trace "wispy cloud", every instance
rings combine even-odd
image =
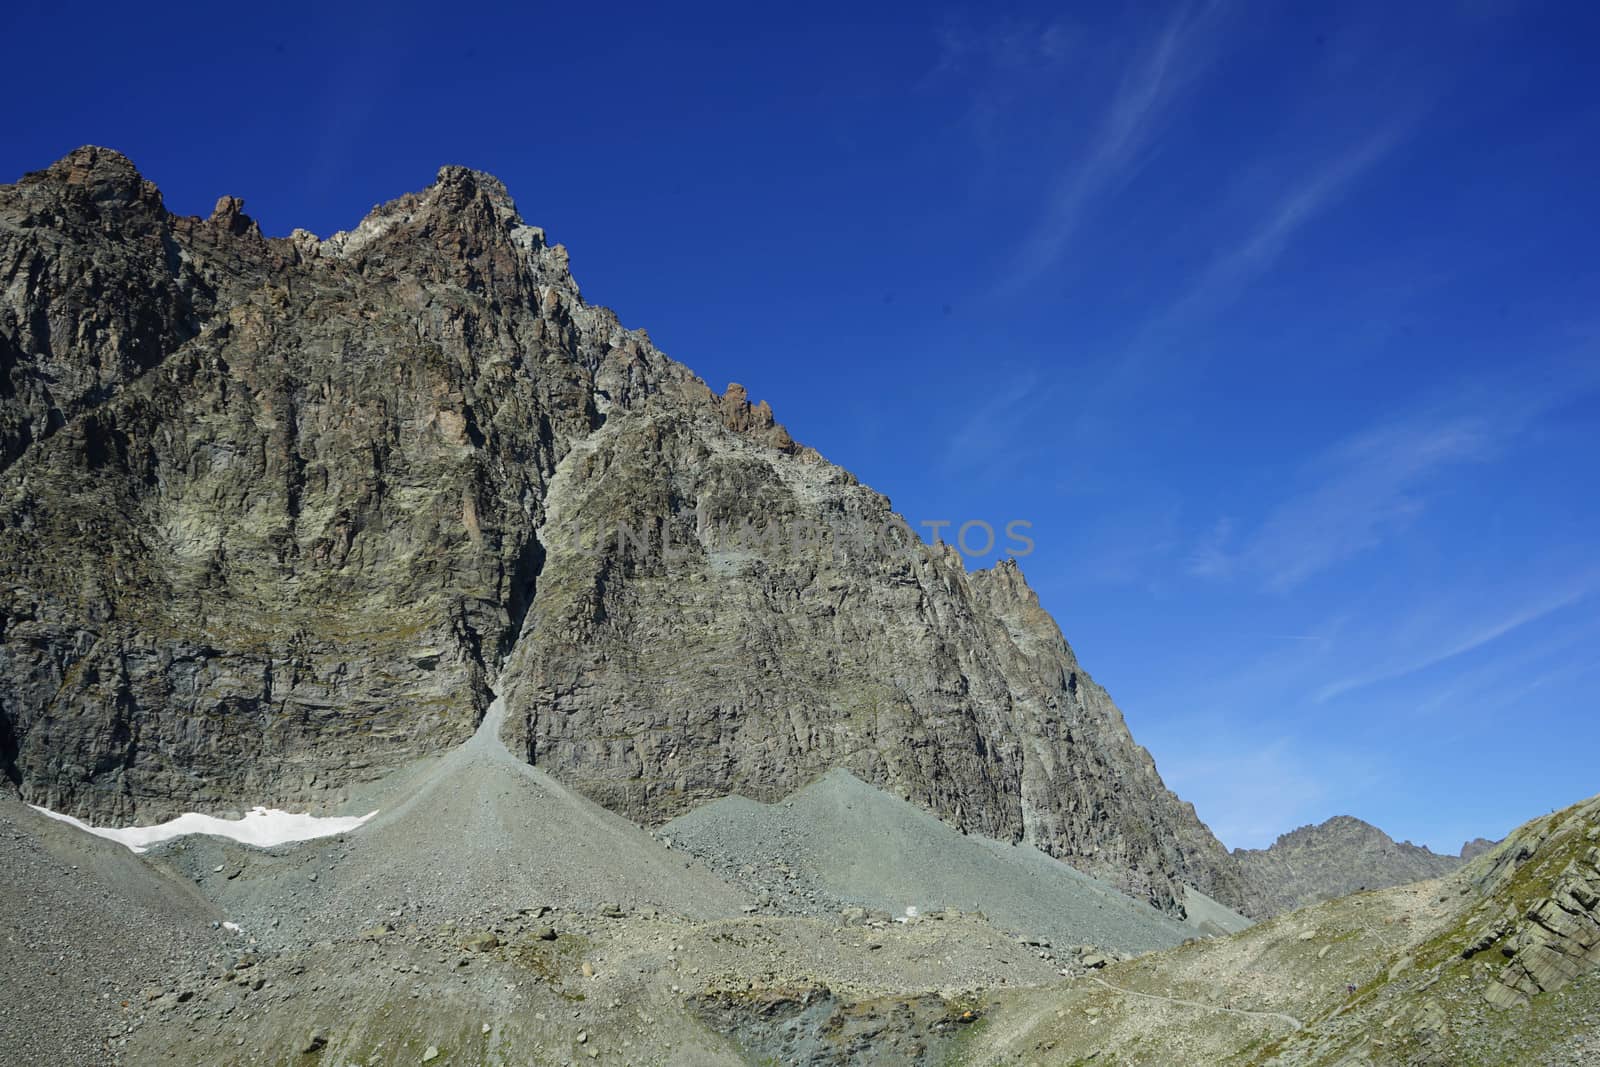
[[[1062,174],[1052,188],[1048,204],[1024,244],[1003,287],[1014,288],[1034,278],[1061,258],[1095,200],[1119,189],[1138,168],[1144,153],[1159,135],[1182,88],[1207,67],[1214,51],[1216,5],[1180,5],[1153,36],[1137,46],[1108,100],[1088,144],[1073,165]]]
[[[1416,700],[1414,707],[1415,716],[1428,717],[1444,711],[1457,712],[1466,700],[1481,715],[1498,713],[1503,708],[1515,706],[1531,692],[1600,665],[1600,660],[1588,660],[1584,658],[1600,639],[1600,627],[1592,624],[1568,626],[1557,632],[1490,657],[1473,656],[1469,664],[1462,664],[1453,669],[1441,688]],[[1493,698],[1486,702],[1484,697],[1493,693]]]
[[[1388,536],[1406,527],[1425,510],[1428,481],[1453,465],[1485,459],[1501,445],[1501,438],[1488,420],[1468,417],[1388,426],[1343,444],[1326,460],[1327,474],[1314,488],[1281,504],[1270,514],[1238,562],[1262,576],[1270,588],[1284,592],[1314,575],[1379,544]]]
[[[1600,588],[1600,570],[1569,579],[1561,588],[1529,601],[1491,619],[1477,623],[1434,646],[1396,660],[1374,671],[1337,680],[1321,688],[1315,695],[1317,703],[1323,703],[1352,692],[1413,675],[1484,647],[1511,633],[1589,598]]]
[[[1216,311],[1276,264],[1299,232],[1340,203],[1354,185],[1404,141],[1415,120],[1409,117],[1391,121],[1384,129],[1356,143],[1338,149],[1287,184],[1269,208],[1241,236],[1237,243],[1224,246],[1208,261],[1178,298],[1157,319],[1157,330],[1166,330]]]
[[[1024,449],[1029,427],[1035,424],[1030,415],[1052,403],[1053,390],[1042,386],[1037,375],[1030,371],[1022,371],[1014,376],[996,393],[977,405],[948,438],[943,459],[945,468],[952,473],[966,473],[1002,455],[1015,459]]]
[[[1495,391],[1475,390],[1432,408],[1397,417],[1337,443],[1304,467],[1296,480],[1304,487],[1272,505],[1255,529],[1241,533],[1238,519],[1220,519],[1199,541],[1188,561],[1189,574],[1210,579],[1250,577],[1276,593],[1289,591],[1315,575],[1371,549],[1404,530],[1423,514],[1438,480],[1456,468],[1499,458],[1550,409],[1593,384],[1591,375],[1581,374],[1535,387]]]
[[[925,90],[959,82],[966,104],[963,119],[977,143],[977,156],[997,167],[1001,162],[1007,117],[1016,111],[1019,100],[1036,94],[1082,56],[1082,33],[1064,18],[1046,22],[1012,18],[976,20],[961,14],[947,15],[935,31],[936,59],[919,84]]]
[[[1232,575],[1236,562],[1235,557],[1229,554],[1228,547],[1233,536],[1234,524],[1231,518],[1223,517],[1216,520],[1211,530],[1194,549],[1189,558],[1188,572],[1196,577],[1213,578],[1223,578]]]
[[[1389,426],[1338,446],[1317,465],[1325,470],[1317,484],[1275,506],[1255,532],[1240,540],[1234,520],[1219,520],[1191,554],[1188,571],[1199,578],[1222,579],[1243,573],[1258,578],[1271,590],[1288,591],[1313,575],[1373,547],[1414,520],[1423,511],[1426,480],[1452,465],[1486,457],[1497,442],[1485,423],[1471,418]]]
[[[1023,71],[1039,64],[1054,65],[1064,62],[1074,55],[1080,36],[1067,21],[1056,20],[1045,23],[1012,19],[989,21],[979,27],[966,19],[950,16],[937,28],[938,57],[930,77],[935,78],[956,74]]]
[[[1336,209],[1351,193],[1362,177],[1379,165],[1405,139],[1415,124],[1414,113],[1395,119],[1377,133],[1336,149],[1284,183],[1267,207],[1219,245],[1165,306],[1158,307],[1145,319],[1096,388],[1099,406],[1110,405],[1122,394],[1139,389],[1180,353],[1193,359],[1192,339],[1198,327],[1221,314],[1275,267],[1302,231]]]

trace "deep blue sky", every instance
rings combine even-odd
[[[126,6],[11,3],[0,17],[12,101],[0,147],[0,182],[92,142],[126,151],[180,212],[206,213],[221,193],[241,195],[269,234],[351,228],[374,203],[426,185],[441,163],[464,163],[502,176],[528,219],[568,246],[583,289],[716,385],[740,380],[797,435],[887,494],[910,519],[1032,520],[1038,547],[1023,565],[1090,671],[1110,689],[1171,783],[1232,847],[1260,845],[1292,826],[1346,812],[1447,851],[1599,790],[1600,544],[1600,306],[1600,79],[1592,63],[1600,18],[1589,4],[1455,3],[933,6],[413,5]]]

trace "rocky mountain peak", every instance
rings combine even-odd
[[[800,446],[795,443],[785,428],[776,422],[771,408],[765,399],[752,405],[744,386],[738,383],[730,383],[718,403],[724,425],[732,431],[749,436],[781,451],[792,454],[800,451]]]
[[[993,595],[1001,596],[1019,605],[1032,608],[1039,608],[1037,593],[1031,588],[1018,561],[1010,557],[996,561],[991,567],[973,573],[972,578],[975,583],[981,584]]]
[[[244,213],[244,199],[235,196],[225,195],[219,198],[208,220],[212,224],[221,228],[229,234],[236,237],[249,235],[259,238],[262,234],[256,221]]]
[[[1393,848],[1435,855],[1427,846],[1405,841],[1398,842],[1381,829],[1357,817],[1338,814],[1318,824],[1309,824],[1280,835],[1272,847],[1294,848],[1334,840],[1342,841],[1349,847],[1361,847],[1383,849]]]
[[[576,296],[578,289],[570,274],[566,249],[548,245],[543,230],[525,223],[503,183],[492,175],[460,166],[445,166],[429,187],[375,207],[354,230],[338,232],[318,246],[315,254],[339,257],[370,273],[424,277],[513,300],[529,301],[538,286],[553,286]]]
[[[522,220],[504,183],[494,175],[460,165],[445,165],[439,169],[430,191],[442,208],[448,210],[453,207],[459,210],[480,199],[487,202],[520,224]]]
[[[141,205],[157,210],[162,206],[161,194],[155,185],[144,178],[133,163],[123,154],[112,149],[89,145],[74,150],[45,170],[28,176],[23,180],[46,180],[55,182],[86,194],[88,199],[98,204]]]
[[[1379,828],[1354,816],[1338,815],[1317,824],[1307,824],[1280,835],[1273,846],[1290,848],[1336,837],[1351,841],[1362,841],[1380,845],[1393,845],[1394,841]]]
[[[1437,855],[1426,847],[1395,841],[1382,830],[1354,816],[1335,816],[1321,823],[1304,826],[1279,836],[1272,846],[1264,850],[1235,849],[1233,853],[1252,886],[1251,914],[1271,914],[1363,889],[1376,889],[1443,875],[1460,866],[1461,858]]]

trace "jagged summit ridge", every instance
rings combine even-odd
[[[1366,889],[1376,889],[1443,876],[1462,864],[1462,857],[1437,855],[1424,846],[1395,841],[1381,829],[1353,816],[1335,816],[1321,823],[1301,827],[1279,836],[1273,845],[1263,850],[1234,849],[1233,855],[1250,886],[1249,906],[1252,914],[1269,915]]]
[[[881,526],[896,519],[886,499],[802,445],[736,385],[721,395],[577,291],[564,249],[523,221],[501,182],[464,168],[445,168],[429,188],[383,204],[346,235],[264,237],[232,197],[206,218],[172,216],[124,158],[87,148],[0,191],[0,351],[8,388],[0,398],[0,526],[0,761],[26,797],[53,809],[115,822],[251,803],[336,801],[350,782],[467,738],[495,688],[508,697],[513,743],[570,786],[645,824],[734,791],[772,800],[837,765],[962,827],[1033,844],[1158,904],[1177,909],[1186,882],[1227,903],[1244,896],[1228,855],[1161,777],[1012,566],[971,574],[942,547],[810,543],[739,551],[704,537],[709,525]],[[558,537],[558,520],[671,534],[686,551],[670,555],[611,540],[581,551]]]
[[[127,203],[144,202],[156,207],[163,205],[159,189],[142,175],[130,159],[116,150],[100,146],[86,145],[74,150],[51,166],[45,174],[85,191],[91,200],[98,203]],[[30,175],[24,178],[25,182],[39,175]]]
[[[1308,824],[1279,835],[1273,847],[1294,845],[1337,835],[1356,841],[1368,842],[1379,847],[1397,847],[1432,852],[1425,846],[1417,846],[1408,841],[1397,842],[1381,829],[1357,817],[1346,815],[1336,815],[1316,824]]]

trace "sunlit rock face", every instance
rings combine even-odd
[[[88,147],[0,192],[0,764],[27,799],[57,811],[122,823],[219,808],[244,795],[282,806],[335,799],[349,782],[465,740],[495,690],[507,697],[516,749],[601,803],[649,824],[731,791],[769,800],[840,766],[973,832],[1027,841],[1160,905],[1175,908],[1184,881],[1231,905],[1245,899],[1232,859],[1162,779],[1012,564],[967,574],[955,552],[894,537],[890,502],[799,443],[737,385],[720,395],[578,292],[563,248],[523,221],[497,179],[448,166],[427,189],[381,206],[350,233],[265,238],[235,197],[223,197],[209,219],[175,217],[123,156]]]

